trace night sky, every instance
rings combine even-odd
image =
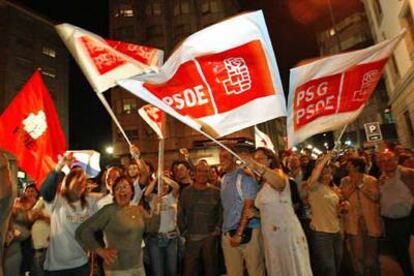
[[[328,1],[314,0],[255,0],[238,0],[242,10],[248,10],[263,9],[281,74],[285,91],[287,95],[289,70],[301,60],[318,56],[319,54],[315,36],[317,30],[329,28],[331,24],[329,16]],[[111,122],[109,117],[74,60],[70,56],[70,85],[69,89],[70,97],[70,114],[69,118],[70,136],[70,149],[95,149],[102,152],[105,146],[111,144]],[[83,28],[104,37],[108,37],[109,11],[108,0],[81,1],[77,0],[64,1],[48,0],[17,0],[13,2],[21,3],[56,23],[66,22]],[[331,0],[335,15],[337,21],[351,12],[363,8],[359,0]]]

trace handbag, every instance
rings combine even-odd
[[[245,228],[241,236],[241,240],[240,244],[245,244],[249,242],[251,240],[252,234],[253,229],[251,228]],[[237,229],[235,229],[228,231],[228,232],[232,238],[235,234],[236,236]]]

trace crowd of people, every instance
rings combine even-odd
[[[314,159],[307,153],[281,152],[277,154],[265,148],[258,148],[253,151],[233,149],[243,160],[226,150],[219,150],[219,164],[209,164],[204,158],[193,163],[187,150],[181,151],[182,157],[158,178],[154,176],[154,167],[144,160],[138,147],[131,146],[131,156],[123,157],[119,165],[109,166],[98,179],[89,179],[82,167],[73,166],[66,176],[62,171],[63,166],[73,164],[73,156],[67,154],[49,174],[39,190],[32,184],[26,186],[13,205],[6,238],[3,259],[4,275],[80,275],[143,275],[166,276],[221,275],[238,276],[247,274],[252,276],[339,275],[380,275],[379,254],[382,245],[387,244],[405,276],[413,276],[413,270],[409,250],[410,239],[414,228],[414,152],[400,146],[381,152],[369,153],[348,149],[338,154],[328,152]],[[4,156],[0,156],[0,177],[5,178],[7,166]]]

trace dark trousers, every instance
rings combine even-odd
[[[339,233],[328,233],[312,231],[312,252],[311,250],[315,263],[315,275],[326,276],[334,276],[339,275],[343,253],[343,236]]]
[[[45,274],[47,276],[89,276],[90,269],[89,268],[89,263],[86,263],[86,264],[80,267],[70,269],[53,271],[46,271]]]
[[[206,276],[217,276],[218,258],[218,237],[211,236],[199,241],[192,241],[186,240],[185,246],[184,261],[184,276],[191,276],[198,275],[199,267],[198,268],[199,261],[200,256],[204,265],[204,271]]]
[[[389,241],[394,254],[403,271],[406,276],[410,276],[414,275],[411,262],[409,250],[410,240],[411,233],[413,225],[412,216],[407,217],[398,219],[394,219],[383,217],[384,222],[386,239]]]

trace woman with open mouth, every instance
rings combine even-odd
[[[114,202],[104,207],[93,216],[80,225],[76,232],[76,238],[80,245],[86,250],[95,252],[104,259],[104,263],[105,275],[120,275],[124,276],[135,275],[139,275],[140,267],[139,257],[141,253],[141,244],[144,232],[154,232],[158,231],[160,220],[159,214],[152,215],[145,212],[142,207],[130,205],[131,200],[134,196],[134,189],[132,181],[127,176],[120,176],[113,185]],[[105,248],[95,239],[94,233],[98,231],[104,231]]]

